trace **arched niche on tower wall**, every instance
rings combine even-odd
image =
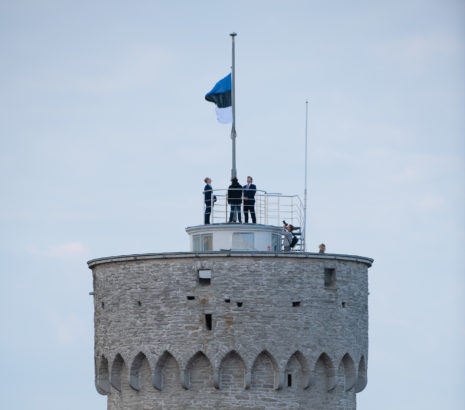
[[[225,390],[243,390],[245,386],[246,366],[244,361],[237,351],[231,351],[225,356],[221,362],[220,366],[219,375],[219,385],[220,389]]]
[[[251,389],[257,390],[261,390],[265,391],[275,389],[277,388],[279,381],[279,369],[277,363],[275,359],[268,351],[264,350],[257,357],[254,362],[252,366],[251,383]]]
[[[326,353],[322,353],[319,357],[315,364],[313,372],[311,384],[315,387],[316,390],[322,391],[330,391],[334,389],[336,385],[336,372],[332,361]]]
[[[116,390],[121,391],[122,387],[122,377],[123,369],[125,369],[125,363],[123,357],[118,353],[115,357],[113,361],[111,369],[110,382],[111,386],[115,388]]]
[[[347,353],[342,357],[341,364],[343,368],[344,382],[344,390],[347,391],[351,390],[354,386],[356,382],[356,370],[354,362],[351,356]]]
[[[109,368],[108,361],[104,355],[102,355],[98,364],[96,382],[97,391],[101,394],[105,395],[109,393],[110,391],[109,372]]]
[[[158,360],[154,371],[153,380],[153,384],[158,390],[169,391],[178,389],[181,386],[179,364],[171,353],[165,350]]]
[[[300,351],[296,351],[289,359],[286,365],[284,377],[284,388],[289,389],[305,389],[309,387],[310,379],[310,373],[307,361],[305,357]]]
[[[141,352],[136,355],[131,365],[130,372],[130,377],[129,381],[130,385],[133,389],[137,391],[141,390],[142,386],[147,385],[151,385],[152,378],[151,374],[151,370],[149,362],[145,354]]]
[[[185,376],[185,384],[189,390],[202,390],[210,388],[213,388],[213,369],[210,361],[207,357],[203,352],[199,351],[190,359],[186,367]]]
[[[355,391],[356,393],[360,392],[366,387],[367,383],[367,369],[365,357],[362,355],[359,362],[357,379],[355,386]]]

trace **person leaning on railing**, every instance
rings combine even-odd
[[[241,213],[242,191],[242,186],[238,183],[238,179],[234,176],[231,180],[232,184],[228,187],[228,202],[230,205],[230,212],[229,223],[236,222],[237,219],[241,224]]]

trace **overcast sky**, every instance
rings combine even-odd
[[[3,409],[89,410],[106,409],[106,400],[94,388],[92,283],[86,260],[118,254],[189,250],[185,226],[201,224],[203,177],[210,175],[214,188],[226,188],[231,169],[229,127],[217,123],[213,105],[204,100],[205,93],[230,70],[230,32],[236,31],[238,170],[240,182],[250,173],[261,190],[303,195],[305,100],[309,100],[309,173],[308,247],[316,252],[318,243],[326,242],[328,252],[364,255],[376,259],[370,271],[368,387],[357,396],[359,410],[422,409],[462,410],[465,400],[465,2],[456,0],[349,1],[102,1],[4,0],[0,2],[0,193],[0,244],[1,393]]]

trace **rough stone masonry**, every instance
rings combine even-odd
[[[306,409],[331,410],[356,408],[356,394],[367,385],[368,333],[368,269],[374,260],[364,257],[332,254],[248,252],[209,252],[132,255],[97,259],[87,262],[93,273],[95,317],[95,371],[97,392],[108,396],[108,409],[267,409]]]

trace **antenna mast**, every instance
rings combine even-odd
[[[305,131],[305,176],[304,181],[305,179],[304,196],[304,226],[303,235],[304,253],[306,250],[306,240],[307,238],[306,233],[307,211],[307,149],[308,121],[308,99],[306,102],[306,110]]]

